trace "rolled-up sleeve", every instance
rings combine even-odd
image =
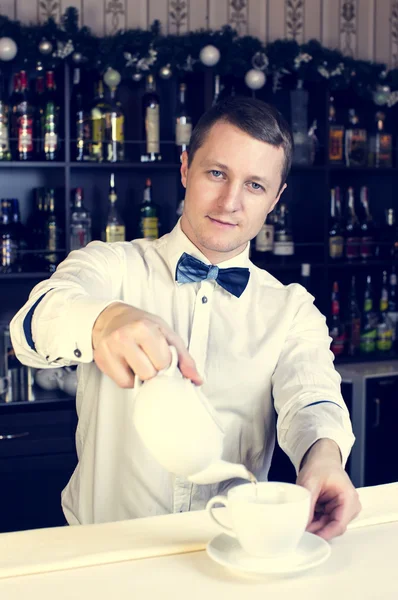
[[[13,318],[10,324],[10,335],[16,355],[23,364],[38,368],[47,368],[77,364],[81,362],[88,363],[93,360],[92,335],[92,328],[99,314],[110,304],[119,300],[124,263],[124,252],[120,245],[94,241],[83,249],[74,251],[59,265],[56,272],[47,280],[34,287],[26,303]]]
[[[320,438],[329,438],[336,442],[341,452],[343,465],[345,465],[355,439],[353,435],[350,417],[342,396],[340,387],[341,379],[334,367],[329,335],[325,318],[313,304],[313,298],[302,286],[294,285],[292,291],[293,314],[290,327],[272,379],[274,403],[278,416],[277,425],[278,442],[280,446],[289,457],[298,473],[304,453]]]

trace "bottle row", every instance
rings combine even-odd
[[[363,297],[360,305],[358,302],[355,276],[352,276],[350,289],[344,312],[341,310],[338,281],[334,281],[331,298],[331,313],[329,326],[331,341],[331,349],[335,356],[344,356],[371,355],[375,353],[385,354],[397,349],[398,339],[398,290],[397,277],[394,266],[389,275],[387,271],[383,271],[381,289],[377,305],[374,305],[374,298],[372,277],[369,273],[366,277],[366,282]]]
[[[0,272],[5,273],[32,271],[53,272],[65,255],[64,198],[60,197],[58,202],[56,189],[52,188],[34,188],[34,207],[25,224],[21,223],[19,201],[15,198],[2,198],[1,203],[0,242]],[[69,247],[73,250],[86,246],[93,238],[91,212],[84,206],[83,190],[80,186],[74,190],[70,210]],[[160,223],[158,207],[152,200],[152,180],[146,179],[142,200],[138,208],[138,220],[136,230],[136,237],[151,239],[158,239]],[[126,241],[126,227],[117,205],[118,199],[114,173],[110,174],[107,215],[102,227],[101,239],[107,242]]]

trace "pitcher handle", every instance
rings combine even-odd
[[[221,529],[230,536],[235,538],[237,537],[233,529],[221,523],[215,516],[213,512],[215,504],[219,503],[224,505],[228,508],[228,498],[223,495],[218,495],[209,500],[206,506],[206,510],[211,518],[217,525]]]
[[[180,374],[178,367],[178,354],[176,349],[174,346],[170,346],[171,356],[172,354],[172,359],[170,365],[166,368],[159,371],[155,376],[160,375],[174,376]],[[135,374],[133,390],[137,390],[141,387],[144,382]]]

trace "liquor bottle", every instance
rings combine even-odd
[[[24,252],[27,248],[27,234],[24,226],[21,221],[19,204],[19,200],[16,198],[9,198],[10,214],[10,218],[15,238],[16,239],[19,252]]]
[[[353,275],[351,279],[351,286],[349,298],[349,303],[347,313],[347,321],[346,325],[347,339],[347,352],[349,356],[354,356],[358,354],[360,349],[361,331],[361,315],[356,296],[356,284],[355,275]]]
[[[367,131],[361,126],[357,115],[355,109],[349,109],[348,125],[345,132],[345,158],[346,166],[366,166],[367,162]]]
[[[124,124],[125,118],[120,103],[116,101],[116,87],[110,87],[110,95],[111,101],[109,105],[104,108],[103,116],[104,120],[104,142],[103,159],[109,162],[122,162],[124,159]]]
[[[91,137],[89,145],[89,155],[91,161],[102,162],[104,149],[103,148],[105,135],[104,128],[104,112],[109,106],[105,101],[103,83],[101,79],[97,85],[97,93],[90,110],[91,133]]]
[[[363,215],[362,221],[360,226],[361,230],[360,255],[363,259],[370,259],[374,254],[374,231],[375,229],[373,219],[370,213],[369,205],[368,190],[367,186],[362,186],[360,192],[360,199]]]
[[[310,291],[311,273],[311,265],[308,263],[302,263],[301,266],[301,271],[300,282],[303,287],[308,291]]]
[[[360,352],[364,354],[370,354],[374,352],[376,348],[377,328],[377,317],[373,311],[373,303],[372,292],[371,275],[367,276],[364,298],[363,312],[361,322]]]
[[[396,349],[398,338],[398,286],[397,277],[394,265],[390,274],[389,280],[388,303],[388,309],[387,314],[393,325],[393,348]]]
[[[117,194],[115,186],[115,182],[114,173],[111,173],[110,177],[109,196],[109,208],[106,226],[105,237],[105,241],[109,243],[124,241],[126,240],[125,231],[125,225],[116,207],[117,199]]]
[[[21,101],[20,76],[20,72],[14,74],[13,79],[13,85],[12,92],[10,98],[10,112],[11,116],[10,121],[10,135],[11,151],[11,155],[14,160],[19,158],[18,147],[19,116],[18,108]]]
[[[361,232],[359,223],[356,214],[355,209],[354,192],[352,187],[348,187],[347,212],[345,230],[345,255],[348,260],[354,260],[360,257],[360,246]]]
[[[9,133],[9,108],[8,104],[5,99],[4,92],[4,82],[3,77],[0,77],[0,161],[7,161],[11,160],[11,155]]]
[[[277,214],[277,219],[275,224],[274,247],[273,251],[274,255],[283,256],[290,256],[294,254],[294,245],[292,233],[289,224],[289,215],[287,205],[282,202],[279,206],[279,210]]]
[[[329,123],[329,148],[328,152],[329,162],[333,164],[342,164],[344,160],[344,131],[345,129],[343,124],[337,122],[336,117],[336,111],[334,103],[334,98],[330,96],[329,105],[329,115],[328,119]]]
[[[44,124],[45,98],[45,84],[43,75],[38,75],[36,79],[35,85],[34,108],[35,113],[34,122],[34,140],[35,154],[39,159],[43,159],[44,149],[44,142],[43,138]]]
[[[60,248],[60,225],[56,214],[55,205],[55,192],[53,188],[49,188],[45,197],[46,215],[44,226],[44,246],[46,251],[45,258],[47,262],[47,268],[51,273],[55,271],[59,258],[57,252]]]
[[[144,189],[143,200],[140,207],[139,225],[140,233],[140,237],[148,239],[157,239],[159,236],[159,220],[156,207],[152,200],[152,187],[151,180],[148,178]]]
[[[220,75],[216,73],[214,80],[214,93],[212,102],[212,106],[214,106],[218,103],[220,96],[221,90]]]
[[[143,104],[145,151],[141,156],[141,162],[153,162],[161,160],[160,147],[160,102],[159,97],[156,91],[156,86],[154,76],[151,74],[146,77],[146,91],[143,97]]]
[[[345,329],[340,317],[339,287],[338,283],[336,280],[333,284],[331,303],[331,315],[330,336],[332,340],[330,349],[335,356],[340,356],[344,353],[345,345]]]
[[[179,104],[177,112],[175,132],[175,139],[179,158],[182,153],[188,149],[189,144],[192,131],[192,120],[186,108],[186,83],[181,83],[179,87]]]
[[[270,214],[268,214],[265,221],[255,239],[255,248],[257,252],[272,254],[274,247],[274,229],[273,216]]]
[[[386,260],[398,257],[398,229],[396,221],[395,210],[393,207],[386,210],[385,217],[386,219],[384,224],[380,230],[380,243],[378,247],[378,257]]]
[[[393,146],[392,141],[392,134],[386,131],[385,122],[386,115],[382,111],[378,111],[375,116],[375,131],[371,135],[369,141],[369,148],[368,165],[372,167],[392,167],[392,150]]]
[[[85,109],[84,94],[81,83],[81,75],[80,68],[75,68],[73,74],[73,91],[71,104],[72,139],[76,144],[72,152],[72,159],[74,158],[77,162],[90,160],[89,148],[91,137],[91,121],[89,115]]]
[[[391,351],[393,343],[394,332],[393,331],[393,324],[388,315],[388,307],[389,303],[387,283],[387,272],[383,270],[383,276],[380,300],[380,310],[379,321],[377,325],[377,335],[376,346],[377,350],[384,353]]]
[[[58,122],[58,108],[56,100],[56,89],[53,71],[46,71],[46,98],[43,119],[43,133],[44,155],[45,160],[50,161],[56,160],[58,156],[60,139],[59,141]]]
[[[18,247],[11,222],[10,205],[9,200],[5,199],[1,199],[0,242],[0,271],[3,273],[9,273],[14,272],[17,259],[17,255]]]
[[[83,189],[79,187],[75,189],[74,200],[70,221],[70,250],[75,250],[86,246],[91,240],[91,227],[92,223],[89,211],[85,207],[83,203]]]
[[[334,260],[341,259],[344,253],[344,245],[343,230],[341,220],[341,213],[338,212],[338,208],[336,204],[336,197],[338,197],[338,204],[340,207],[340,187],[331,188],[330,197],[330,214],[329,237],[329,257]]]
[[[27,75],[26,71],[20,71],[21,94],[20,101],[17,108],[18,118],[18,160],[25,161],[32,159],[34,150],[33,143],[33,124],[34,110],[30,100],[30,94],[29,96]]]

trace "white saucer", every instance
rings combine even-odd
[[[293,552],[282,557],[269,559],[265,558],[258,558],[251,556],[244,551],[237,540],[225,534],[221,534],[215,537],[206,547],[207,552],[211,559],[220,564],[231,569],[251,574],[262,575],[284,575],[297,573],[316,567],[328,559],[331,553],[331,547],[325,540],[311,533],[305,532],[299,543],[298,548]]]

